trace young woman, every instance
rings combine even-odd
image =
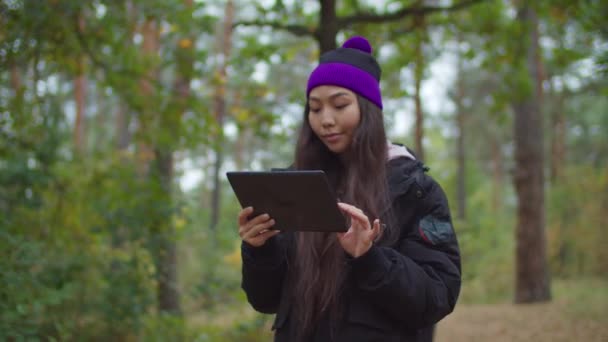
[[[247,220],[253,209],[245,208],[238,215],[239,234],[242,239],[243,278],[242,286],[251,305],[259,312],[276,314],[273,326],[276,341],[432,341],[433,325],[452,311],[456,303],[461,283],[459,251],[445,194],[439,185],[425,173],[427,169],[404,147],[387,142],[383,121],[382,100],[379,85],[381,69],[371,54],[371,45],[362,37],[352,37],[341,48],[325,53],[309,78],[304,118],[296,148],[294,169],[320,169],[326,172],[339,197],[341,210],[350,217],[350,228],[346,233],[280,232],[272,229],[274,220],[266,214]]]

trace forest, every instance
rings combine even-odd
[[[608,65],[608,2],[599,0],[97,0],[0,0],[0,341],[271,341],[272,316],[257,313],[249,306],[241,287],[240,241],[236,217],[241,208],[226,178],[227,171],[264,170],[291,165],[299,126],[304,116],[306,80],[322,53],[340,46],[349,36],[362,35],[369,40],[381,68],[385,124],[390,140],[411,147],[447,193],[462,256],[462,289],[455,311],[437,325],[436,341],[608,341]]]

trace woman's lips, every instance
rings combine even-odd
[[[335,143],[339,141],[341,137],[341,134],[335,133],[337,134],[331,134],[325,135],[323,136],[324,140],[328,142],[329,143]]]

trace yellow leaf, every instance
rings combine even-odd
[[[180,217],[178,217],[174,219],[174,225],[176,230],[179,231],[183,229],[186,225],[186,220]]]
[[[178,44],[180,48],[185,49],[192,47],[192,40],[188,38],[184,38],[180,39]]]

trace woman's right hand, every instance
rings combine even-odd
[[[249,215],[253,213],[253,207],[248,207],[243,209],[242,209],[238,215],[239,235],[242,240],[255,247],[259,247],[265,244],[268,239],[280,233],[280,231],[269,229],[275,224],[275,220],[270,218],[268,214],[259,215],[252,219],[248,220]]]

